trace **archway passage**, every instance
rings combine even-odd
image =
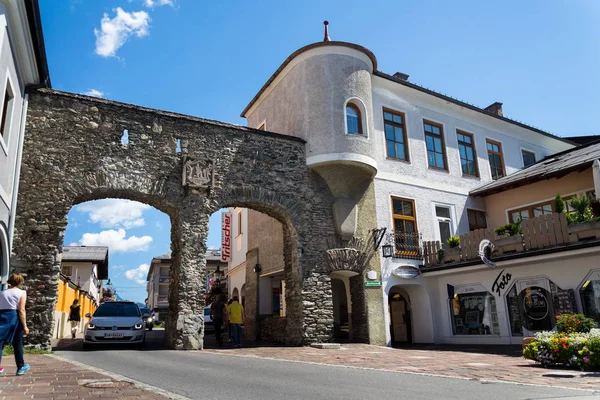
[[[396,287],[391,290],[388,298],[389,304],[389,310],[391,318],[391,324],[390,328],[392,341],[392,345],[401,345],[413,343],[412,332],[412,322],[410,300],[407,292],[398,287]]]
[[[172,275],[169,294],[169,312],[166,329],[166,346],[175,349],[202,349],[205,290],[206,242],[209,215],[226,206],[248,207],[264,213],[280,221],[286,230],[284,248],[286,260],[290,260],[290,294],[299,301],[289,308],[288,338],[297,344],[331,340],[333,330],[333,312],[331,302],[323,300],[323,287],[329,283],[325,260],[327,238],[335,235],[331,212],[333,201],[327,186],[320,177],[307,169],[304,142],[297,138],[94,98],[40,88],[30,95],[13,252],[11,263],[13,270],[26,273],[29,287],[28,317],[36,328],[28,338],[28,343],[49,349],[66,219],[70,207],[85,201],[108,197],[129,199],[148,204],[169,215],[171,222]],[[127,130],[127,142],[121,141]]]

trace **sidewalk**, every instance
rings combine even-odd
[[[573,370],[550,369],[542,368],[535,362],[522,358],[520,348],[504,346],[423,346],[399,349],[361,344],[346,344],[337,350],[329,350],[306,347],[255,347],[236,349],[207,349],[203,351],[232,355],[265,358],[364,368],[442,376],[483,381],[498,381],[559,387],[600,390],[600,372],[585,372]]]
[[[31,355],[25,354],[25,361],[31,365],[31,370],[21,376],[15,376],[16,368],[13,356],[3,356],[4,373],[0,377],[0,400],[35,399],[74,399],[133,400],[168,399],[160,395],[136,386],[130,382],[115,380],[108,376],[47,355]]]

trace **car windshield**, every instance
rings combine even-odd
[[[96,317],[133,317],[140,316],[140,311],[137,305],[133,303],[102,303],[96,311],[93,316]]]

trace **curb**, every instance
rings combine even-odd
[[[44,355],[46,356],[60,361],[69,363],[86,369],[95,372],[102,374],[114,380],[132,383],[136,387],[145,391],[152,392],[173,400],[191,400],[190,398],[170,392],[166,390],[129,378],[125,376],[102,369],[77,361],[71,360],[54,354]]]

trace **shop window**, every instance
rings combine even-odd
[[[586,280],[580,289],[579,292],[581,298],[583,311],[586,316],[594,319],[595,321],[600,323],[600,271],[596,271],[594,275],[588,280]]]
[[[536,278],[517,281],[507,293],[506,298],[511,332],[512,336],[531,335],[536,332],[552,330],[556,324],[555,315],[566,313],[577,313],[574,291],[570,289],[563,289],[545,277]]]
[[[469,230],[472,231],[479,229],[487,229],[486,213],[482,211],[470,209],[467,209],[467,213],[469,226]]]
[[[442,244],[446,244],[447,240],[452,236],[452,226],[451,211],[450,207],[436,205],[435,208],[436,215],[436,219],[437,223],[439,236]]]
[[[495,297],[490,293],[486,291],[474,292],[454,294],[451,300],[451,308],[453,335],[498,335],[500,334],[497,312]]]

